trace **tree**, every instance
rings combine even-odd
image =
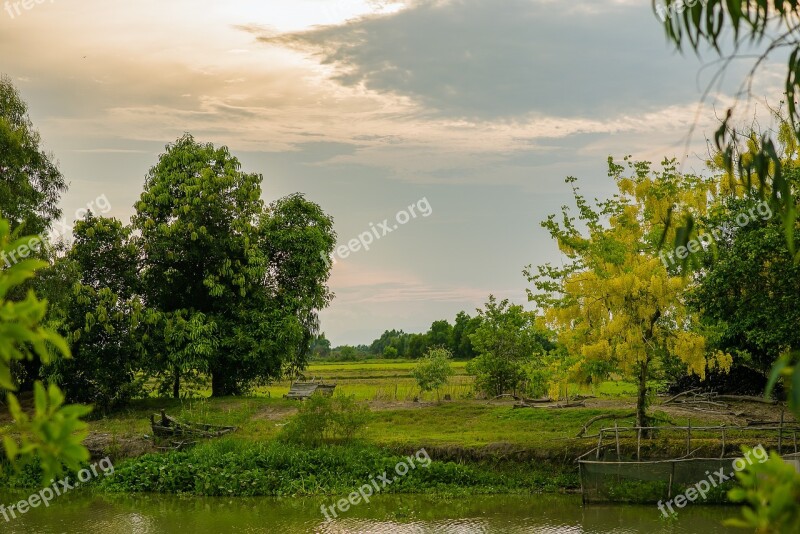
[[[456,316],[453,330],[451,351],[456,359],[462,359],[466,360],[474,358],[476,354],[471,342],[470,337],[480,325],[481,320],[479,316],[471,317],[465,312],[461,311]]]
[[[482,322],[470,337],[478,356],[467,364],[467,372],[476,377],[476,387],[490,396],[495,396],[517,389],[526,376],[525,369],[526,364],[537,361],[540,356],[553,346],[544,331],[536,325],[536,313],[525,311],[521,305],[513,305],[506,299],[498,302],[491,294],[484,310],[478,310]]]
[[[142,368],[139,333],[135,327],[141,318],[143,306],[135,295],[138,286],[137,267],[137,250],[131,240],[130,231],[119,220],[96,217],[91,212],[75,224],[73,245],[64,258],[57,259],[57,263],[69,265],[61,271],[68,276],[62,280],[68,288],[65,292],[68,296],[62,304],[55,321],[70,345],[73,358],[57,358],[43,369],[43,375],[62,388],[68,400],[92,404],[102,412],[125,404],[140,392],[141,384],[136,375]]]
[[[61,214],[58,204],[61,194],[68,188],[51,155],[46,154],[40,147],[41,141],[39,133],[35,130],[29,117],[27,107],[8,76],[0,75],[0,178],[0,215],[10,221],[10,227],[13,232],[23,232],[29,234],[40,234],[50,228],[52,221],[59,218]]]
[[[766,375],[780,355],[790,347],[800,346],[800,309],[795,302],[800,290],[800,267],[793,262],[786,245],[782,226],[777,218],[767,217],[772,211],[760,209],[768,206],[754,200],[732,199],[724,207],[722,212],[709,221],[711,225],[731,230],[720,234],[716,251],[705,255],[702,269],[697,272],[698,284],[691,293],[689,302],[702,316],[704,321],[719,331],[718,346],[725,351],[747,356],[748,365]],[[753,217],[748,224],[741,226],[736,225],[736,217],[747,212],[765,215]]]
[[[653,171],[647,163],[628,163],[634,176],[623,178],[624,167],[609,161],[609,173],[617,182],[619,194],[593,208],[572,185],[578,212],[579,227],[565,206],[560,224],[552,214],[542,224],[556,241],[569,262],[563,267],[541,266],[535,275],[529,269],[525,272],[539,293],[529,292],[530,298],[545,310],[546,323],[555,330],[569,353],[582,356],[574,368],[576,375],[592,362],[609,361],[624,375],[635,379],[637,384],[637,426],[646,426],[646,399],[647,383],[665,356],[670,355],[680,358],[690,372],[704,377],[707,367],[730,368],[731,356],[720,352],[707,355],[705,338],[697,331],[695,319],[686,306],[684,294],[691,281],[679,275],[671,275],[657,253],[664,222],[674,212],[668,211],[675,205],[683,208],[675,211],[706,213],[709,194],[713,192],[712,181],[677,174],[669,161],[662,172]],[[566,183],[575,183],[575,178],[568,178]]]
[[[450,364],[452,355],[448,349],[441,347],[437,347],[429,350],[426,354],[416,365],[412,373],[421,391],[426,392],[437,391],[437,401],[439,398],[439,391],[447,382],[449,378],[454,372]]]
[[[286,344],[283,349],[286,353],[284,364],[290,373],[299,371],[307,365],[312,340],[319,332],[318,311],[328,306],[333,297],[326,283],[330,274],[330,265],[322,258],[328,258],[332,252],[336,242],[336,235],[333,229],[333,219],[324,212],[319,205],[307,200],[300,194],[294,194],[273,202],[267,212],[261,215],[259,227],[259,247],[265,258],[264,291],[267,302],[275,307],[289,319],[296,322],[301,336],[292,344]]]
[[[433,322],[426,336],[427,345],[430,347],[443,347],[447,348],[452,346],[453,326],[446,320],[439,320]]]
[[[307,364],[311,343],[318,330],[317,310],[327,306],[332,296],[325,285],[330,268],[323,258],[328,257],[335,243],[331,220],[317,205],[296,194],[275,202],[265,211],[261,198],[260,175],[241,172],[239,161],[224,147],[198,143],[188,133],[169,147],[149,173],[131,224],[141,234],[136,243],[142,252],[141,278],[145,305],[157,313],[149,323],[162,332],[148,337],[157,340],[170,363],[174,382],[179,384],[181,373],[206,372],[211,375],[213,397],[242,393],[254,383],[296,372]]]
[[[784,172],[787,161],[781,154],[778,143],[787,141],[786,132],[793,138],[789,141],[796,147],[800,138],[800,112],[796,100],[800,84],[800,3],[796,0],[706,0],[689,4],[684,0],[665,0],[662,8],[653,0],[654,9],[659,13],[668,38],[679,51],[686,46],[698,53],[708,45],[723,58],[721,71],[736,57],[742,45],[763,47],[763,52],[756,60],[743,87],[749,88],[758,69],[764,65],[770,54],[780,49],[789,49],[785,87],[788,118],[779,132],[777,141],[770,131],[754,137],[751,130],[742,135],[731,125],[734,107],[729,108],[726,117],[713,137],[725,172],[721,178],[728,183],[736,182],[735,190],[739,196],[755,195],[761,199],[769,199],[783,220],[789,251],[800,259],[800,252],[796,252],[794,244],[794,228],[798,214],[796,197]],[[689,217],[676,235],[676,246],[686,244],[694,221]],[[724,57],[723,50],[728,39],[735,52],[729,57]]]
[[[26,249],[16,249],[9,251],[9,257],[0,256],[0,268],[19,260],[21,256],[49,260],[44,234],[62,214],[58,204],[61,193],[67,189],[64,179],[51,155],[44,152],[41,147],[41,138],[29,118],[27,106],[7,75],[0,75],[0,215],[9,221],[11,231],[14,235],[33,234],[25,245]],[[39,377],[38,372],[42,362],[35,356],[30,360],[12,363],[12,373],[23,390],[31,390],[34,381]],[[39,280],[42,270],[38,269],[36,277],[17,287],[7,297],[12,300],[22,300],[29,289],[34,289],[40,294]]]
[[[331,343],[326,337],[324,331],[317,336],[313,339],[310,349],[312,355],[318,358],[326,358],[330,356],[331,350]]]
[[[78,405],[63,405],[64,398],[58,387],[52,384],[47,387],[37,380],[34,385],[34,412],[32,416],[23,411],[17,398],[11,391],[16,390],[10,371],[10,364],[14,361],[29,359],[36,356],[46,363],[50,360],[52,351],[59,353],[66,357],[70,356],[69,346],[56,332],[41,326],[46,313],[47,303],[38,299],[31,290],[23,301],[12,301],[7,299],[9,292],[35,275],[35,270],[46,265],[41,260],[26,259],[0,271],[0,388],[9,391],[6,399],[14,424],[1,432],[5,454],[9,461],[39,457],[43,480],[50,480],[66,468],[77,470],[81,464],[89,459],[89,453],[81,443],[86,436],[86,424],[79,419],[91,411],[89,407]],[[0,252],[8,252],[28,241],[27,237],[12,242],[9,222],[0,217]]]
[[[424,355],[428,348],[427,336],[424,334],[410,334],[408,340],[408,356],[413,359],[419,359]]]

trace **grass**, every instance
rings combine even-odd
[[[337,445],[311,449],[275,442],[247,443],[231,438],[223,438],[184,452],[172,452],[161,455],[151,454],[128,460],[116,467],[114,476],[101,482],[102,489],[112,492],[153,492],[213,496],[290,496],[332,494],[346,494],[360,487],[369,487],[370,479],[383,474],[395,480],[383,488],[384,493],[431,493],[450,495],[554,491],[562,487],[576,488],[578,482],[572,470],[527,462],[523,470],[518,463],[488,462],[458,463],[431,459],[425,451],[416,451],[413,456],[402,456],[380,448],[363,444]],[[408,468],[404,474],[395,469],[402,462]]]
[[[377,359],[352,362],[317,362],[310,365],[306,371],[306,377],[337,384],[337,389],[355,397],[359,400],[382,401],[411,401],[415,398],[426,401],[437,400],[437,392],[422,393],[418,388],[412,374],[416,362],[405,360],[389,360]],[[448,385],[438,392],[438,398],[449,394],[453,399],[470,397],[474,394],[473,377],[466,375],[466,362],[456,361],[451,364],[455,373]],[[256,389],[256,394],[281,397],[289,391],[291,381],[283,381]]]
[[[587,441],[573,439],[587,419],[602,413],[621,413],[631,408],[615,410],[616,402],[607,409],[575,408],[564,410],[542,408],[514,409],[508,404],[474,399],[473,377],[466,375],[466,362],[453,362],[455,373],[448,386],[439,391],[440,396],[450,395],[451,401],[438,403],[436,393],[421,394],[412,376],[415,361],[382,359],[353,362],[315,362],[309,368],[306,376],[337,384],[337,392],[355,396],[357,400],[370,401],[372,409],[362,441],[365,445],[407,450],[423,446],[455,451],[503,450],[508,449],[532,451],[543,457],[564,457],[592,446]],[[151,433],[149,415],[163,409],[169,414],[188,421],[237,426],[235,438],[249,442],[268,441],[276,437],[288,419],[297,409],[297,402],[282,399],[290,385],[288,381],[257,388],[251,396],[231,398],[159,399],[150,398],[136,401],[127,409],[90,422],[90,431],[112,435],[113,439],[138,438]],[[569,390],[629,402],[635,393],[635,385],[618,381],[609,381],[594,386],[574,386]]]
[[[576,409],[562,410],[541,408],[527,409],[514,409],[509,405],[488,404],[484,401],[461,401],[373,410],[370,414],[361,441],[365,444],[400,450],[407,450],[425,447],[463,451],[491,450],[499,446],[536,452],[536,456],[557,457],[578,452],[589,445],[587,440],[572,440],[587,419],[602,413],[623,413],[617,410]],[[260,442],[274,439],[297,407],[298,402],[258,397],[181,401],[148,399],[136,402],[132,409],[90,422],[92,432],[106,433],[121,439],[137,437],[151,433],[148,416],[161,408],[183,420],[238,426],[234,438],[249,442]]]
[[[410,454],[423,448],[446,467],[431,479],[409,479],[409,492],[527,492],[574,488],[577,482],[574,458],[595,446],[596,438],[575,439],[585,422],[596,415],[629,413],[635,397],[635,385],[619,381],[570,387],[570,393],[593,394],[601,407],[559,409],[543,408],[514,409],[509,401],[475,399],[472,378],[466,374],[466,362],[454,362],[455,375],[439,395],[449,394],[452,401],[436,402],[436,393],[421,395],[411,375],[416,362],[392,360],[375,360],[355,362],[317,362],[309,367],[306,376],[337,384],[337,391],[369,402],[371,410],[365,427],[357,442],[346,446],[336,445],[341,464],[333,456],[290,448],[276,439],[300,403],[283,399],[290,382],[276,383],[256,389],[251,396],[230,398],[157,399],[151,398],[136,401],[127,409],[89,422],[92,433],[110,435],[112,443],[137,440],[143,447],[117,448],[128,452],[113,458],[126,474],[113,489],[117,491],[157,491],[212,495],[248,495],[315,494],[341,490],[362,479],[366,469],[392,463],[396,454]],[[151,434],[149,416],[162,410],[183,420],[239,427],[233,435],[203,443],[184,453],[139,455],[149,446],[142,436]],[[273,478],[281,472],[275,461],[289,469],[307,469],[308,476]],[[660,450],[686,447],[682,442],[650,444]],[[448,482],[448,475],[471,482],[462,484]],[[317,467],[328,469],[326,478],[317,478]],[[624,447],[630,447],[627,438],[621,440]],[[264,475],[262,466],[272,474]]]

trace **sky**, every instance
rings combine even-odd
[[[233,0],[205,0],[49,0],[11,3],[0,0],[0,72],[10,76],[29,106],[32,119],[71,187],[61,200],[68,224],[78,210],[101,197],[108,200],[109,215],[128,222],[148,171],[168,144],[188,131],[200,141],[227,145],[248,172],[262,173],[265,202],[299,191],[333,216],[342,254],[337,254],[329,283],[336,299],[321,314],[322,329],[334,345],[369,343],[387,329],[424,332],[435,319],[452,319],[460,309],[474,314],[490,295],[526,303],[524,266],[561,261],[557,248],[539,223],[572,199],[565,177],[575,175],[585,196],[603,198],[614,192],[606,161],[627,156],[656,162],[675,156],[685,172],[705,172],[706,146],[726,108],[736,101],[740,121],[769,121],[767,105],[778,106],[782,83],[782,58],[767,62],[754,79],[749,96],[740,91],[753,60],[733,61],[720,79],[716,54],[677,53],[668,42],[649,0]],[[347,245],[367,232],[379,236],[365,247]]]

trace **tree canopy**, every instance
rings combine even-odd
[[[49,229],[52,222],[62,216],[58,204],[61,194],[68,188],[52,157],[42,150],[40,136],[33,126],[28,114],[27,106],[7,75],[0,75],[0,215],[8,219],[12,231],[18,231],[28,234],[39,234]]]
[[[591,371],[593,362],[610,362],[618,372],[635,379],[638,385],[637,425],[646,426],[646,383],[653,375],[663,358],[672,354],[684,363],[688,372],[704,376],[707,366],[730,368],[731,356],[720,352],[708,353],[704,337],[697,327],[695,319],[686,305],[685,292],[691,282],[688,278],[670,273],[664,261],[658,257],[659,241],[670,209],[677,204],[683,211],[704,214],[713,183],[696,177],[686,177],[675,172],[674,164],[666,161],[664,171],[658,172],[646,163],[628,161],[632,176],[624,176],[626,168],[609,160],[609,174],[617,182],[619,194],[592,207],[573,184],[573,191],[578,212],[577,222],[565,206],[559,221],[554,214],[542,223],[556,241],[568,261],[564,266],[543,265],[534,273],[530,268],[525,272],[538,291],[529,291],[530,298],[544,310],[546,324],[558,333],[558,338],[570,354],[580,357],[571,370],[576,377]],[[568,178],[566,182],[574,184],[575,178]]]

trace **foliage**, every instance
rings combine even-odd
[[[115,475],[102,480],[101,489],[110,492],[143,492],[176,493],[204,496],[268,496],[347,495],[355,489],[385,473],[392,479],[396,464],[409,461],[406,456],[375,447],[355,444],[308,448],[277,442],[248,443],[231,438],[213,441],[186,452],[172,452],[161,455],[150,454],[115,465]],[[560,485],[577,486],[575,474],[543,466],[539,462],[500,464],[468,463],[433,460],[427,467],[422,467],[415,459],[416,467],[386,487],[381,487],[382,493],[499,493],[520,492],[537,493],[543,490],[556,490]]]
[[[284,428],[281,437],[284,441],[309,446],[318,446],[326,442],[333,441],[347,442],[352,440],[363,428],[366,423],[368,411],[366,404],[355,402],[355,397],[338,394],[332,397],[316,394],[303,402],[298,412]]]
[[[38,457],[42,471],[42,480],[52,479],[65,468],[73,470],[79,469],[82,463],[89,460],[89,452],[81,443],[87,435],[87,426],[80,418],[90,413],[91,407],[76,404],[64,405],[64,397],[57,386],[50,384],[47,388],[38,380],[34,385],[34,413],[32,417],[23,411],[16,396],[10,393],[7,396],[9,411],[15,422],[14,428],[19,434],[18,439],[12,435],[3,435],[3,443],[7,458],[12,461],[20,457],[24,460],[34,456]]]
[[[453,341],[453,326],[446,320],[438,320],[433,322],[426,336],[426,341],[429,347],[440,347],[445,348],[452,347]]]
[[[537,325],[535,313],[525,311],[522,306],[512,304],[506,299],[498,302],[494,296],[490,295],[484,310],[478,310],[482,321],[470,337],[471,342],[478,356],[467,365],[468,373],[476,376],[476,388],[490,396],[496,396],[517,389],[525,378],[524,365],[531,361],[539,362],[542,354],[553,347],[545,331]]]
[[[711,223],[728,231],[721,232],[716,254],[706,254],[703,261],[703,269],[698,275],[699,283],[690,296],[690,304],[701,313],[705,322],[719,330],[717,346],[729,352],[737,352],[753,367],[766,375],[778,356],[789,347],[800,346],[800,331],[796,327],[800,319],[800,310],[795,303],[796,297],[800,292],[800,267],[793,262],[786,246],[783,229],[779,220],[757,214],[748,224],[738,227],[734,222],[738,214],[756,213],[755,206],[768,207],[753,200],[735,200],[728,201],[723,212]]]
[[[390,347],[396,351],[396,356],[384,356],[388,357],[411,358],[415,359],[421,358],[429,348],[440,347],[449,349],[456,359],[472,359],[476,354],[469,336],[476,330],[481,321],[480,317],[471,317],[462,311],[457,314],[454,326],[446,320],[435,320],[427,332],[418,334],[406,333],[401,330],[387,330],[369,346],[369,353],[376,355],[385,354],[385,350]]]
[[[79,405],[63,405],[63,396],[58,388],[52,384],[47,388],[37,381],[34,385],[34,411],[32,417],[23,411],[16,396],[11,393],[7,393],[7,401],[14,424],[2,432],[5,455],[9,460],[38,458],[41,465],[44,480],[48,480],[61,472],[64,465],[73,469],[88,458],[88,452],[81,444],[85,434],[85,424],[79,418],[89,413],[90,408]],[[35,270],[43,266],[43,262],[36,260],[24,260],[0,271],[0,388],[10,391],[15,389],[10,372],[10,362],[31,358],[35,356],[46,362],[51,360],[51,351],[57,351],[66,357],[70,357],[70,349],[64,340],[53,331],[40,326],[45,316],[47,303],[36,298],[31,290],[23,301],[8,301],[8,294],[12,289],[33,277]],[[10,224],[0,217],[0,252],[6,252],[26,242],[27,238],[10,242]]]
[[[793,465],[785,463],[778,454],[773,451],[768,461],[763,463],[754,463],[736,474],[739,486],[729,491],[729,497],[732,501],[743,503],[742,517],[728,520],[726,525],[754,529],[759,533],[791,533],[800,531],[800,476]]]
[[[28,115],[27,107],[8,77],[3,74],[0,78],[0,174],[3,178],[0,182],[0,216],[8,219],[12,231],[17,231],[29,234],[40,234],[49,229],[53,221],[61,216],[61,211],[58,207],[59,195],[68,188],[52,157],[42,150],[40,135],[34,128]]]
[[[442,347],[430,349],[414,368],[413,375],[417,383],[421,390],[426,392],[437,391],[437,396],[440,388],[447,384],[449,377],[455,374],[450,364],[451,354],[449,350]]]
[[[325,283],[329,274],[329,265],[324,261],[336,243],[331,220],[318,206],[297,194],[284,198],[265,208],[261,199],[260,175],[241,172],[239,161],[225,148],[197,142],[187,134],[169,147],[149,173],[132,221],[134,229],[141,234],[134,242],[142,252],[141,265],[142,296],[149,310],[145,316],[147,352],[159,356],[159,370],[173,382],[173,395],[179,392],[181,376],[199,372],[211,374],[213,396],[242,393],[256,383],[297,372],[305,366],[318,325],[316,312],[330,303],[331,295]]]
[[[264,275],[266,300],[288,319],[293,320],[299,328],[300,336],[295,342],[283,342],[284,368],[290,375],[299,371],[307,365],[310,352],[310,343],[319,330],[318,311],[328,306],[333,297],[326,284],[330,271],[330,266],[323,258],[328,258],[335,245],[336,235],[333,229],[333,220],[316,204],[307,200],[300,194],[293,194],[273,202],[265,212],[261,214],[259,222],[259,247],[266,261]],[[279,336],[285,335],[285,331],[275,333]]]
[[[324,331],[317,336],[315,336],[310,346],[310,350],[312,357],[319,358],[326,358],[330,356],[331,350],[331,343],[326,337]]]
[[[139,334],[136,327],[142,315],[143,304],[134,296],[137,287],[136,258],[137,252],[130,240],[130,230],[114,219],[106,219],[89,213],[74,226],[75,240],[66,257],[56,260],[60,263],[70,264],[75,280],[66,279],[69,296],[62,305],[59,321],[60,329],[71,346],[73,359],[55,358],[53,362],[43,368],[43,375],[60,386],[70,401],[93,404],[101,412],[123,405],[140,393],[142,385],[136,374],[142,370]]]
[[[705,338],[696,330],[696,321],[686,306],[684,294],[691,280],[671,274],[656,254],[666,221],[676,212],[705,214],[713,185],[709,180],[677,174],[673,162],[666,162],[662,172],[654,171],[648,163],[629,163],[633,176],[623,177],[624,168],[609,159],[609,173],[617,182],[619,194],[592,207],[573,185],[573,191],[581,225],[586,229],[584,234],[565,206],[560,224],[552,214],[542,224],[556,241],[569,262],[564,267],[540,266],[535,274],[529,267],[526,274],[539,293],[529,292],[529,297],[545,310],[545,320],[558,334],[568,353],[580,357],[568,370],[576,378],[585,376],[595,369],[588,365],[607,361],[626,377],[634,378],[638,381],[637,424],[643,426],[646,421],[646,386],[660,362],[668,354],[679,357],[687,367],[688,372],[704,376],[707,366],[729,369],[731,356],[720,352],[708,355]]]
[[[480,325],[481,321],[481,316],[472,317],[463,310],[456,315],[453,331],[451,352],[456,359],[463,359],[467,360],[475,357],[476,353],[470,337]]]
[[[733,115],[731,107],[714,137],[715,145],[719,153],[717,159],[726,174],[721,182],[738,196],[754,195],[761,199],[768,199],[783,221],[789,251],[800,261],[800,252],[795,253],[794,236],[797,213],[796,195],[788,178],[797,163],[781,152],[787,148],[790,154],[796,154],[800,137],[800,111],[797,106],[796,98],[800,87],[800,42],[798,38],[800,6],[796,0],[708,0],[688,6],[681,0],[665,0],[667,11],[678,15],[664,18],[663,23],[668,38],[679,50],[686,46],[699,53],[707,45],[723,57],[723,46],[729,38],[735,52],[731,58],[726,58],[725,66],[737,55],[740,45],[746,44],[751,47],[763,46],[763,53],[757,58],[749,76],[748,87],[759,67],[773,51],[783,48],[789,49],[785,88],[788,117],[782,121],[775,140],[770,132],[759,135],[751,130],[742,134],[730,125]],[[694,221],[690,218],[677,228],[676,245],[682,245],[688,241]],[[771,28],[780,29],[776,34]]]

